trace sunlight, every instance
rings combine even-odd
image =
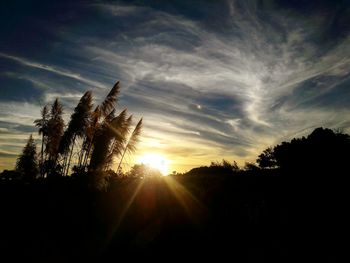
[[[203,213],[206,213],[206,207],[202,205],[202,204],[186,187],[170,176],[163,179],[165,181],[168,188],[173,194],[179,203],[183,208],[191,220],[196,223],[199,223],[200,218],[203,218]]]
[[[163,156],[159,154],[151,153],[146,153],[138,158],[138,162],[142,164],[144,164],[154,169],[156,169],[160,171],[160,172],[163,176],[167,176],[169,173],[169,160],[168,160]]]

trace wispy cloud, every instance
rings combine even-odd
[[[169,156],[179,166],[186,167],[215,160],[220,156],[231,159],[253,161],[261,149],[297,135],[304,135],[315,127],[323,125],[333,128],[349,129],[350,103],[345,102],[350,96],[346,88],[350,81],[350,35],[345,31],[336,38],[332,38],[332,28],[326,26],[329,17],[335,14],[331,4],[321,17],[315,9],[307,16],[297,10],[290,10],[290,6],[269,5],[255,1],[229,1],[199,6],[184,5],[179,9],[175,3],[172,8],[147,3],[127,4],[123,2],[85,5],[83,10],[90,15],[73,17],[75,23],[63,24],[58,29],[56,24],[49,25],[57,36],[52,41],[52,51],[43,54],[50,63],[40,63],[40,57],[19,55],[15,53],[1,52],[0,57],[24,66],[20,70],[12,65],[3,66],[6,72],[29,81],[43,92],[45,103],[57,96],[63,97],[66,107],[73,107],[83,89],[95,87],[96,103],[101,100],[115,80],[121,80],[122,92],[119,108],[128,107],[137,117],[144,116],[145,124],[144,139],[141,145],[142,151],[158,151]],[[5,102],[1,107],[0,120],[30,123],[30,119],[23,110],[13,114],[14,102]],[[29,113],[36,117],[39,113],[38,107],[33,105],[37,113]],[[186,160],[189,153],[193,160],[191,164]]]
[[[42,64],[35,62],[31,61],[27,59],[3,53],[0,53],[0,57],[2,57],[8,59],[13,60],[26,66],[35,68],[53,73],[61,76],[68,77],[73,79],[78,80],[89,85],[93,86],[97,88],[107,88],[104,84],[85,78],[79,75],[65,70],[59,69],[53,66]]]

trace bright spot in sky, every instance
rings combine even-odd
[[[198,104],[197,107],[197,109],[201,109],[202,108],[201,105]]]
[[[160,171],[163,176],[165,176],[169,174],[169,160],[168,160],[161,155],[159,154],[151,153],[147,153],[139,157],[138,162],[142,164],[144,164],[154,169],[156,169]]]

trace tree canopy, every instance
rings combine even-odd
[[[263,151],[258,157],[257,162],[261,168],[277,168],[275,167],[286,169],[316,169],[320,170],[329,169],[337,170],[341,169],[346,165],[349,152],[350,152],[350,135],[339,132],[336,132],[327,128],[316,128],[311,134],[306,137],[292,139],[290,142],[283,142],[272,148],[270,147]]]

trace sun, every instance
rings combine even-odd
[[[142,164],[148,165],[150,167],[159,170],[163,176],[167,176],[169,172],[169,160],[168,160],[163,156],[159,154],[151,153],[146,153],[138,158],[138,162]]]

